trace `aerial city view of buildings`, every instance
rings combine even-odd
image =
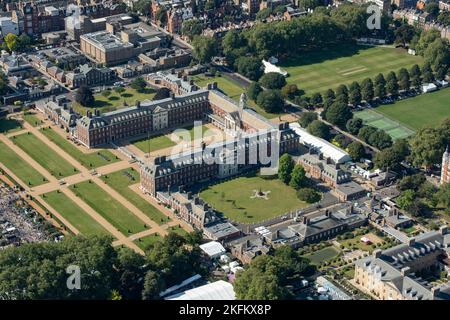
[[[32,299],[259,300],[450,300],[450,66],[450,1],[401,0],[219,0],[9,0],[0,2],[0,300]],[[67,277],[73,267],[81,272],[77,291],[70,287]],[[33,282],[34,274],[43,274],[38,286]],[[369,25],[372,18],[381,23],[376,27]]]

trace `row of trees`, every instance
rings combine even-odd
[[[0,298],[9,299],[159,299],[159,293],[166,288],[178,283],[188,277],[197,273],[204,274],[205,270],[201,262],[201,253],[198,245],[202,236],[196,232],[185,237],[172,233],[165,238],[150,245],[144,257],[127,248],[112,248],[110,237],[70,237],[59,243],[43,243],[25,244],[19,247],[6,249],[0,252]],[[65,270],[70,266],[76,266],[80,268],[81,274],[81,290],[70,290],[67,286],[68,275]]]

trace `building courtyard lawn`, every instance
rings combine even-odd
[[[145,223],[138,218],[131,212],[92,181],[86,181],[69,187],[73,192],[90,206],[121,232],[125,235],[137,233],[149,228],[144,226]]]
[[[237,102],[240,100],[240,95],[244,92],[246,92],[246,88],[237,83],[230,78],[224,75],[212,77],[208,77],[204,75],[197,75],[192,77],[192,78],[197,85],[201,87],[206,87],[208,83],[217,82],[219,89],[229,97]],[[285,113],[271,113],[267,112],[260,107],[253,101],[249,99],[248,102],[248,106],[266,118],[270,119],[275,118],[284,114]]]
[[[95,152],[89,153],[84,153],[80,150],[68,140],[63,137],[54,130],[52,128],[46,127],[39,130],[48,138],[75,159],[81,164],[88,169],[100,167],[109,164],[119,161],[117,157],[109,151],[105,150],[99,150]]]
[[[101,179],[118,192],[130,202],[136,206],[140,210],[152,220],[159,224],[168,223],[171,219],[165,215],[138,194],[128,187],[131,185],[139,183],[140,179],[139,173],[135,170],[129,169],[125,169],[107,175],[103,175]]]
[[[173,132],[165,135],[161,135],[143,139],[133,142],[133,145],[140,149],[142,151],[146,153],[152,152],[163,149],[175,146],[179,140],[182,143],[187,143],[187,139],[193,140],[195,138],[194,133],[195,127],[184,128],[188,131],[190,138],[186,136],[183,132]],[[203,124],[201,127],[201,138],[209,136],[215,133]]]
[[[73,109],[84,116],[88,110],[92,111],[95,109],[99,109],[103,113],[125,108],[129,106],[134,106],[136,101],[151,100],[157,92],[150,88],[146,88],[143,92],[139,92],[132,88],[127,87],[121,95],[113,90],[110,90],[111,94],[107,98],[100,93],[94,95],[94,100],[93,104],[86,107],[84,107],[77,103],[73,103]],[[128,105],[124,105],[125,102]]]
[[[4,143],[0,142],[0,162],[13,172],[16,176],[31,187],[37,186],[47,182],[45,178],[36,170],[12,150],[7,146]]]
[[[333,259],[337,257],[340,253],[340,251],[334,247],[333,246],[329,246],[310,254],[303,256],[306,258],[310,260],[312,264],[319,265],[323,264],[323,263]]]
[[[276,179],[271,180],[252,175],[247,175],[210,186],[200,192],[200,197],[217,210],[232,220],[241,223],[253,223],[263,221],[283,214],[290,211],[308,206],[306,202],[301,201],[297,198],[295,190]],[[252,198],[259,189],[263,192],[271,191],[267,196],[269,199],[259,198]]]
[[[450,88],[446,88],[430,93],[422,94],[418,96],[398,101],[393,104],[383,105],[373,109],[389,118],[390,118],[416,130],[421,128],[430,126],[434,127],[447,118],[450,118]]]
[[[422,58],[417,56],[409,55],[405,50],[379,46],[374,47],[366,46],[350,45],[345,45],[325,48],[307,53],[303,53],[298,57],[283,62],[278,65],[290,74],[286,79],[290,83],[294,83],[309,96],[316,92],[323,92],[330,88],[335,88],[342,84],[350,85],[353,81],[361,82],[365,77],[373,78],[379,73],[386,75],[391,71],[397,71],[403,67],[410,68],[413,64],[422,64]]]
[[[26,133],[21,135],[13,136],[11,139],[12,142],[18,146],[33,158],[37,162],[43,167],[50,173],[54,176],[58,178],[66,177],[74,174],[78,172],[78,170],[60,156],[52,149],[34,135],[30,133]]]
[[[74,202],[64,194],[54,191],[43,195],[43,200],[46,202],[65,218],[71,224],[82,234],[86,236],[97,235],[106,235],[113,236],[90,216]]]

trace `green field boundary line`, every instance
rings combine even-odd
[[[384,117],[389,120],[393,122],[394,123],[398,124],[400,126],[404,127],[409,130],[412,131],[412,134],[416,133],[416,130],[411,127],[410,126],[398,121],[393,119],[390,117],[386,115],[381,112],[379,112],[373,109],[369,109],[373,112]]]

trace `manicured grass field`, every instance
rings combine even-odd
[[[168,231],[170,233],[172,232],[182,236],[185,236],[189,233],[180,226],[173,226],[169,228]]]
[[[140,179],[139,173],[137,171],[129,169],[118,171],[111,174],[101,176],[101,179],[118,192],[130,202],[134,205],[151,219],[157,223],[160,224],[166,223],[171,220],[171,219],[162,213],[148,202],[144,199],[138,194],[129,188],[129,186],[135,184],[139,183]]]
[[[71,224],[82,234],[87,236],[94,235],[112,235],[82,209],[74,202],[64,194],[53,191],[54,192],[47,193],[43,199],[46,202],[65,218]]]
[[[0,162],[2,163],[16,175],[20,179],[25,183],[32,187],[35,186],[40,185],[46,182],[46,180],[43,176],[12,150],[7,146],[4,143],[0,142]]]
[[[121,232],[125,235],[136,233],[148,229],[144,226],[144,222],[139,219],[135,215],[93,182],[86,181],[72,186],[69,188],[77,195]]]
[[[175,141],[179,141],[181,143],[186,143],[188,139],[192,140],[197,137],[194,136],[194,131],[195,127],[187,128],[190,138],[187,137],[183,132],[173,133],[152,137],[148,139],[142,139],[134,142],[133,144],[142,151],[146,153],[152,152],[163,149],[175,146],[178,143]],[[214,132],[210,131],[204,124],[201,128],[201,137],[206,137],[214,134]]]
[[[35,136],[32,134],[25,133],[11,138],[13,142],[27,153],[37,162],[43,167],[50,173],[54,176],[58,178],[65,177],[72,175],[79,171],[74,168],[64,159],[60,156],[53,150]]]
[[[35,114],[28,112],[26,112],[22,117],[24,120],[34,127],[36,127],[43,123],[42,122]]]
[[[134,240],[134,243],[143,250],[147,250],[145,249],[151,244],[153,244],[158,241],[162,239],[160,235],[157,233],[155,233],[148,236]]]
[[[277,179],[270,180],[266,180],[256,176],[249,175],[220,183],[216,185],[210,186],[200,193],[200,197],[227,217],[235,221],[243,223],[253,223],[269,219],[295,209],[299,209],[308,206],[305,202],[299,200],[294,189],[284,184]],[[256,190],[260,190],[264,192],[269,191],[268,200],[261,198],[252,198]]]
[[[18,121],[14,119],[0,119],[0,134],[2,133],[6,134],[21,130],[23,128],[22,124]]]
[[[95,152],[86,154],[81,151],[74,145],[51,128],[46,128],[39,129],[44,135],[75,159],[81,164],[88,169],[100,167],[109,164],[113,163],[118,161],[117,157],[109,151],[105,150],[99,150]]]
[[[203,75],[197,75],[192,77],[196,84],[201,87],[206,87],[208,83],[217,82],[218,88],[222,91],[228,96],[234,100],[238,102],[240,99],[240,95],[244,92],[246,92],[246,88],[237,83],[233,80],[225,75],[212,77],[208,77]],[[248,106],[253,109],[260,114],[269,119],[275,118],[283,114],[283,113],[278,114],[274,113],[269,113],[265,111],[260,107],[253,101],[249,99],[248,102]]]
[[[402,139],[407,138],[414,135],[415,131],[398,122],[387,117],[382,113],[377,112],[376,109],[369,109],[361,111],[354,113],[355,117],[362,119],[365,124],[374,127],[378,129],[383,130],[390,135],[393,140]]]
[[[376,111],[396,121],[398,121],[416,130],[425,127],[437,125],[446,118],[450,118],[450,88],[446,88],[435,92],[423,94],[415,97],[398,101],[393,104],[383,105],[375,108]]]
[[[365,77],[373,78],[379,73],[386,74],[391,71],[396,71],[403,67],[409,67],[415,64],[419,64],[423,61],[420,57],[407,54],[405,50],[385,47],[375,47],[350,45],[327,48],[321,50],[302,54],[299,57],[280,63],[280,67],[288,72],[289,76],[286,80],[290,83],[297,84],[300,89],[304,90],[307,95],[317,92],[323,92],[330,88],[335,88],[342,84],[350,84],[354,81],[361,82]]]
[[[153,89],[149,88],[146,89],[145,92],[137,92],[134,88],[127,87],[125,92],[120,95],[113,90],[111,90],[111,95],[106,98],[100,93],[94,95],[95,100],[93,104],[87,107],[84,107],[77,103],[73,103],[74,110],[81,114],[85,115],[88,110],[92,111],[95,109],[99,109],[103,113],[125,108],[124,103],[125,103],[129,106],[135,105],[136,100],[142,101],[147,99],[151,100],[156,93]]]
[[[133,145],[134,145],[141,150],[146,153],[150,153],[155,151],[158,150],[167,148],[172,147],[176,145],[177,144],[170,139],[170,138],[165,135],[162,135],[158,136],[152,137],[149,139],[145,139],[139,140],[133,143]]]
[[[338,256],[340,252],[339,250],[332,246],[330,246],[317,251],[311,254],[305,255],[304,257],[310,260],[312,264],[319,265]]]

